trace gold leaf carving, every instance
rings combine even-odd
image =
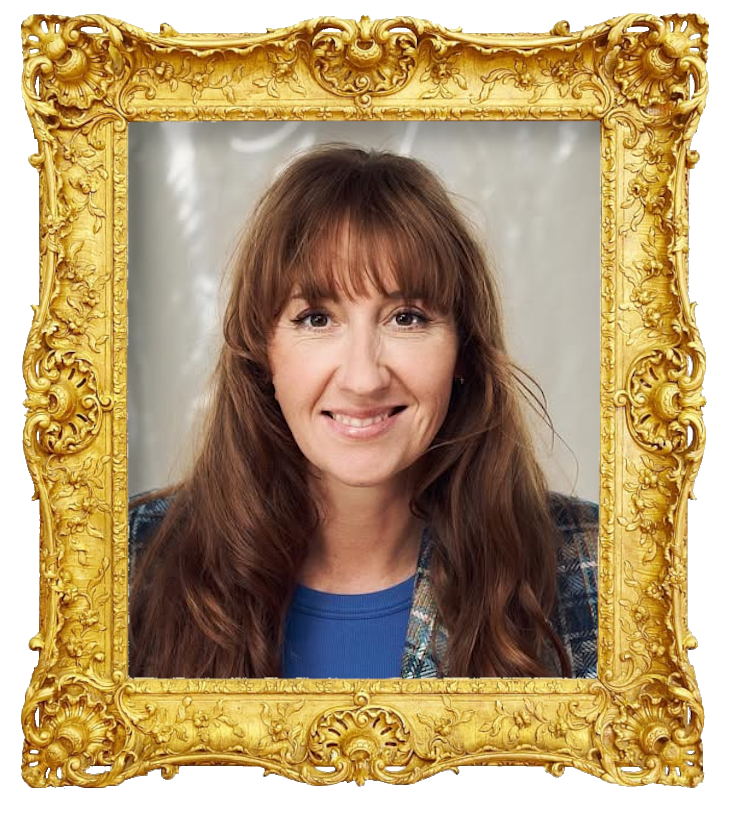
[[[689,357],[678,349],[667,349],[653,352],[636,360],[629,374],[630,391],[617,397],[617,404],[628,404],[630,425],[633,435],[645,448],[666,453],[685,451],[689,446],[689,429],[701,423],[700,410],[706,402],[689,373]]]
[[[700,719],[693,705],[687,706],[686,701],[694,701],[688,693],[672,687],[670,695],[657,683],[642,691],[634,701],[624,704],[609,726],[606,734],[616,751],[619,764],[626,768],[641,768],[636,771],[626,772],[621,767],[617,770],[620,781],[631,785],[658,781],[668,784],[695,785],[701,778],[701,747],[699,739]]]
[[[42,359],[37,390],[30,394],[24,404],[30,410],[28,433],[37,432],[40,445],[50,453],[66,453],[83,449],[93,440],[99,431],[103,410],[111,406],[110,399],[104,399],[98,395],[95,373],[90,363],[77,357],[74,351],[51,351]]]
[[[318,81],[328,91],[344,96],[356,96],[366,103],[371,96],[387,94],[399,91],[408,81],[417,64],[417,38],[414,21],[404,26],[404,30],[398,31],[400,21],[373,21],[364,15],[359,22],[340,20],[326,21],[312,40],[311,65]],[[339,31],[327,31],[329,25]]]
[[[528,103],[535,103],[542,99],[552,89],[561,97],[569,96],[574,99],[580,99],[586,90],[601,92],[595,81],[594,72],[585,67],[583,53],[577,51],[564,55],[560,53],[539,55],[530,57],[514,56],[512,68],[495,69],[480,78],[483,84],[478,101],[489,100],[497,83],[510,84],[518,91],[529,94]]]
[[[26,734],[26,747],[23,766],[23,778],[33,787],[74,783],[84,786],[101,786],[109,781],[105,773],[88,773],[91,767],[110,765],[124,738],[122,723],[112,712],[112,687],[96,686],[81,677],[71,675],[60,681],[49,684],[27,700],[23,713],[24,730]]]
[[[569,766],[619,784],[697,784],[701,779],[702,703],[686,652],[697,645],[686,624],[687,505],[704,448],[703,397],[704,354],[688,291],[688,173],[699,157],[689,146],[706,98],[707,23],[697,15],[656,17],[634,13],[572,33],[564,20],[544,34],[467,34],[407,16],[389,20],[319,18],[259,34],[184,35],[166,24],[156,34],[97,15],[74,18],[33,15],[22,24],[24,100],[39,148],[31,160],[40,180],[40,288],[24,360],[28,413],[23,441],[40,508],[40,629],[30,643],[40,654],[23,709],[23,778],[32,785],[106,786],[156,769],[169,778],[185,763],[246,765],[316,785],[372,779],[406,784],[464,764],[533,764],[559,775]],[[601,122],[601,431],[599,545],[599,679],[595,680],[472,678],[401,680],[244,680],[132,679],[127,676],[127,502],[126,413],[127,124],[136,121],[487,121],[553,119]]]
[[[63,107],[84,110],[89,109],[95,101],[102,100],[115,80],[120,77],[124,69],[124,57],[122,51],[122,33],[104,17],[94,16],[72,19],[51,16],[47,17],[31,16],[22,26],[23,46],[25,59],[24,82],[28,88],[38,89],[38,98],[46,105],[58,104]],[[100,27],[100,34],[89,34],[83,27]]]
[[[329,766],[335,768],[336,774],[332,781],[355,781],[361,786],[368,779],[388,780],[395,774],[387,771],[388,767],[406,767],[413,756],[412,738],[408,727],[400,714],[386,707],[370,705],[368,695],[361,692],[355,696],[355,707],[346,709],[340,708],[328,711],[321,716],[312,726],[309,733],[309,752],[312,762],[318,766]]]
[[[307,92],[301,81],[296,69],[297,59],[293,56],[285,56],[276,51],[272,50],[267,53],[270,69],[268,73],[254,80],[253,84],[258,87],[264,87],[270,96],[276,98],[280,97],[281,86],[285,85],[289,91],[305,96]]]
[[[293,704],[285,703],[279,703],[273,708],[266,704],[262,706],[261,718],[267,730],[267,734],[260,742],[260,749],[271,755],[278,753],[291,759],[297,763],[305,757],[305,749],[302,742],[302,726],[295,716],[304,706],[304,702],[300,701]]]
[[[440,97],[445,99],[452,98],[454,94],[453,84],[464,90],[468,87],[467,79],[457,66],[457,62],[461,55],[461,52],[446,54],[441,57],[433,56],[428,66],[423,73],[420,82],[431,82],[432,89],[421,94],[423,99],[428,99]]]
[[[234,104],[236,100],[233,88],[241,79],[243,69],[239,65],[232,71],[224,70],[224,61],[215,57],[204,60],[197,60],[189,55],[176,62],[161,59],[154,55],[149,59],[150,64],[140,69],[133,75],[131,83],[127,88],[127,97],[142,89],[147,99],[155,98],[159,90],[169,90],[174,95],[182,84],[190,88],[190,97],[193,104],[197,103],[205,93],[216,90],[229,102]]]
[[[615,78],[626,98],[637,101],[643,108],[689,98],[688,77],[701,75],[707,54],[707,25],[701,18],[694,16],[686,17],[672,15],[663,19],[649,18],[634,21],[638,24],[643,23],[649,31],[638,33],[625,33],[621,43],[614,74]]]
[[[421,713],[417,715],[420,722],[431,729],[431,734],[426,745],[426,752],[434,756],[447,758],[452,755],[460,755],[464,753],[464,745],[459,736],[460,726],[464,725],[472,719],[474,714],[472,710],[461,711],[454,707],[451,699],[447,697],[444,701],[444,713],[436,717]]]

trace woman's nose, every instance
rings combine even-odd
[[[349,331],[342,352],[339,374],[339,384],[343,389],[358,394],[371,394],[386,388],[390,382],[390,372],[384,360],[383,341],[377,329],[362,328]]]

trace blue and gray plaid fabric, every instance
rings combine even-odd
[[[597,677],[598,527],[598,505],[552,492],[550,496],[552,514],[563,539],[558,558],[558,600],[550,620],[571,658],[574,677]],[[445,677],[444,661],[446,634],[439,622],[429,574],[432,544],[430,535],[424,530],[417,571],[414,593],[401,669],[401,678]],[[166,512],[169,502],[167,498],[157,498],[134,507],[129,512],[129,574],[133,576],[140,553]],[[545,657],[556,675],[561,671],[554,650]]]
[[[563,539],[558,555],[558,598],[551,617],[551,624],[561,639],[571,659],[573,678],[593,678],[597,677],[598,570],[598,505],[552,492],[550,498],[551,512]],[[429,574],[429,566],[433,543],[425,530],[422,543],[413,602],[402,663],[401,678],[441,678],[445,676],[444,660],[447,634],[439,622]],[[560,675],[561,667],[553,647],[544,656],[554,675]],[[434,648],[435,625],[438,629]]]

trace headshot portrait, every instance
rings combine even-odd
[[[130,124],[128,429],[129,437],[129,674],[134,677],[247,678],[595,677],[597,672],[599,444],[599,126],[591,122],[480,122],[448,123],[364,123],[237,122]]]

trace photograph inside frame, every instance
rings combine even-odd
[[[600,207],[598,122],[304,122],[131,123],[129,127],[128,383],[130,603],[130,672],[132,676],[338,678],[535,676],[596,677],[599,432]]]
[[[240,765],[316,785],[373,780],[405,785],[463,765],[533,765],[559,776],[569,766],[613,783],[694,786],[702,780],[703,705],[689,654],[698,644],[688,625],[688,506],[706,442],[702,390],[706,359],[688,288],[688,176],[700,158],[691,143],[707,98],[708,23],[700,15],[628,14],[572,32],[566,20],[534,34],[470,34],[419,19],[317,18],[255,34],[186,34],[162,23],[157,34],[107,16],[32,15],[22,23],[24,101],[38,146],[40,288],[23,360],[28,410],[23,442],[40,518],[39,629],[29,643],[39,655],[23,705],[23,777],[30,786],[109,786],[156,770],[169,779],[185,765]],[[594,168],[587,194],[573,191],[575,156]],[[522,167],[532,176],[504,190],[497,201],[487,193]],[[164,429],[151,422],[162,390],[178,398],[164,405]],[[555,147],[542,159],[534,138],[552,128]],[[222,133],[208,153],[193,134]],[[482,146],[462,145],[467,131],[485,134]],[[166,236],[158,250],[147,248],[146,231]],[[271,162],[259,162],[264,142],[278,145]],[[498,145],[498,125],[520,136]],[[450,169],[463,154],[467,183]],[[596,390],[593,431],[585,418]],[[234,152],[238,166],[213,166]],[[578,142],[590,127],[591,153]],[[593,319],[593,339],[577,333]]]

